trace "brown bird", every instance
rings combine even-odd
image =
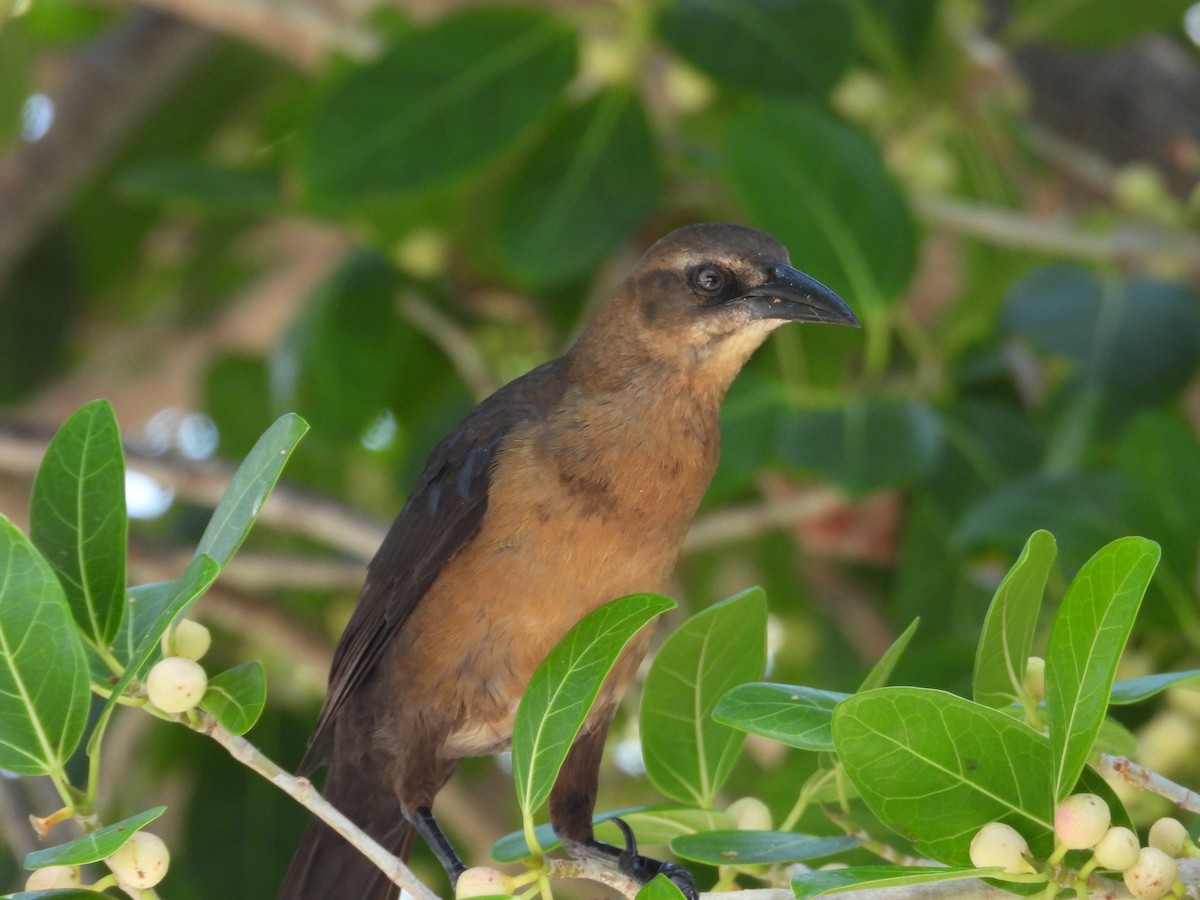
[[[786,248],[762,232],[731,224],[701,224],[678,229],[653,245],[566,354],[525,374],[487,398],[436,448],[370,566],[360,598],[333,658],[328,694],[300,770],[304,774],[328,762],[324,796],[384,845],[406,859],[415,833],[421,834],[455,882],[465,867],[432,815],[433,800],[462,759],[508,749],[516,706],[534,670],[574,623],[607,601],[639,591],[665,592],[685,534],[718,463],[720,404],[734,376],[772,330],[790,321],[859,325],[856,316],[832,291],[790,266]],[[634,640],[618,662],[566,759],[549,800],[550,820],[571,856],[607,860],[643,882],[662,870],[693,898],[697,889],[686,869],[638,855],[631,838],[624,850],[594,840],[592,824],[602,746],[618,700],[647,649],[648,634]],[[395,898],[396,888],[340,836],[313,819],[279,893],[280,900]]]

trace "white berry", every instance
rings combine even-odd
[[[1157,848],[1148,847],[1140,850],[1138,858],[1134,865],[1124,871],[1124,881],[1131,893],[1139,900],[1158,900],[1170,893],[1178,874],[1176,861]]]
[[[1054,824],[1055,833],[1060,843],[1070,849],[1089,849],[1095,847],[1108,830],[1111,823],[1111,813],[1105,801],[1097,795],[1089,793],[1080,793],[1066,798],[1055,811]]]
[[[147,694],[151,702],[160,709],[169,713],[182,713],[195,707],[203,697],[207,686],[207,677],[203,668],[193,660],[182,657],[169,657],[161,660],[150,670],[146,682]]]
[[[1139,854],[1140,846],[1137,836],[1129,829],[1121,826],[1115,826],[1110,828],[1097,844],[1094,853],[1097,862],[1101,867],[1117,871],[1124,871],[1136,862]]]
[[[1008,874],[1018,874],[1033,870],[1025,856],[1029,851],[1027,843],[1020,833],[1010,826],[999,822],[992,822],[983,826],[971,841],[969,852],[972,864],[978,868],[1002,867]]]
[[[171,634],[171,651],[173,655],[193,660],[198,660],[202,658],[211,646],[211,633],[207,627],[198,622],[185,618],[178,622]]]
[[[510,891],[504,874],[494,869],[486,867],[472,867],[463,872],[458,878],[455,888],[455,894],[456,900],[466,900],[470,898],[505,895],[509,895]]]
[[[764,802],[757,797],[747,796],[731,802],[726,809],[726,813],[732,818],[738,830],[763,831],[768,831],[772,829],[772,816],[770,810]]]
[[[81,878],[78,866],[54,865],[35,870],[25,881],[25,891],[73,888],[81,887]]]
[[[138,831],[129,840],[105,860],[107,864],[122,885],[136,889],[149,889],[160,883],[167,873],[169,865],[169,851],[165,843],[157,836],[146,831]]]
[[[1178,820],[1171,817],[1159,818],[1151,827],[1148,836],[1147,846],[1160,850],[1172,858],[1177,858],[1184,855],[1186,847],[1190,840],[1188,833],[1184,827]]]
[[[1031,656],[1027,660],[1024,675],[1023,684],[1026,691],[1033,700],[1039,702],[1045,698],[1045,661],[1043,657]]]

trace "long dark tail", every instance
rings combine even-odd
[[[364,856],[339,835],[315,817],[310,821],[277,896],[278,900],[395,900],[399,890]],[[399,802],[390,786],[382,783],[377,776],[378,770],[370,766],[339,766],[334,762],[322,795],[382,845],[403,859],[407,860],[415,832],[403,817]]]

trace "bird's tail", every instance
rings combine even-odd
[[[399,890],[358,850],[320,820],[313,818],[308,825],[277,896],[277,900],[395,900]],[[403,859],[407,859],[415,832],[403,817],[399,802],[390,786],[380,783],[373,766],[331,766],[328,780],[322,793],[329,801],[382,845]]]

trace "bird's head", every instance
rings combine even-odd
[[[833,291],[791,266],[786,248],[767,234],[735,224],[697,224],[673,231],[651,246],[624,281],[591,330],[608,332],[606,340],[612,342],[618,329],[629,351],[658,361],[707,366],[732,376],[773,329],[789,322],[812,322],[860,326],[858,318]]]

